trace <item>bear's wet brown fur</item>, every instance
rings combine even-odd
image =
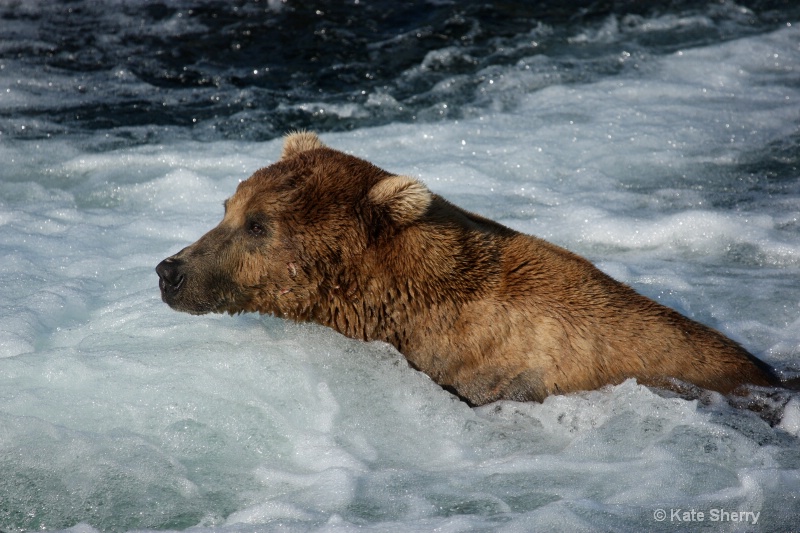
[[[217,227],[157,267],[163,300],[175,309],[192,313],[252,311],[326,325],[351,338],[391,342],[415,367],[475,406],[502,399],[540,401],[550,394],[589,390],[635,377],[640,383],[661,386],[673,378],[727,394],[743,384],[775,385],[778,381],[765,365],[727,337],[645,297],[604,274],[586,260],[562,248],[458,208],[437,195],[413,178],[391,174],[365,161],[324,146],[314,133],[299,132],[287,136],[280,160],[243,181],[225,205],[225,216]]]

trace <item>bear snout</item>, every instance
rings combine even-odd
[[[174,296],[179,292],[186,279],[186,275],[183,271],[184,261],[170,257],[160,262],[156,267],[156,271],[159,277],[159,287],[161,292],[162,300],[169,304]]]

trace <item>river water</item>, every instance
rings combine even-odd
[[[789,379],[800,373],[800,8],[789,2],[405,2],[354,0],[346,2],[70,1],[24,0],[0,4],[0,530],[132,531],[143,530],[341,532],[358,531],[790,531],[800,519],[800,395],[762,390],[745,402],[709,393],[690,401],[628,382],[602,390],[548,398],[543,404],[502,402],[472,410],[413,369],[388,345],[349,340],[325,328],[252,315],[196,317],[172,311],[160,301],[154,266],[216,225],[238,182],[279,157],[282,134],[296,128],[314,129],[328,145],[363,157],[391,171],[418,177],[437,193],[470,210],[581,253],[613,277],[737,340]]]

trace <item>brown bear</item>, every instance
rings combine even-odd
[[[778,380],[765,364],[723,335],[645,297],[607,276],[586,260],[562,248],[461,209],[432,192],[416,179],[387,172],[362,159],[328,148],[313,133],[299,132],[287,135],[280,160],[245,179],[226,203],[223,221],[195,243],[157,265],[162,300],[177,310],[197,314],[212,312],[257,312],[326,325],[351,338],[392,343],[414,366],[473,406],[498,400],[541,401],[548,395],[591,389],[633,378],[646,385],[666,386],[672,378],[727,394],[743,384],[778,385]]]

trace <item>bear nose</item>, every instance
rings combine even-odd
[[[185,275],[180,271],[184,261],[172,258],[168,258],[157,264],[156,271],[159,277],[159,286],[162,293],[174,293],[179,291],[185,280]]]

